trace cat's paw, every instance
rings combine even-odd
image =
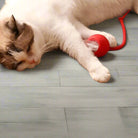
[[[103,66],[99,66],[101,67],[98,67],[94,70],[90,72],[89,73],[92,78],[96,81],[101,83],[105,83],[109,81],[111,77],[109,70],[105,67]]]
[[[104,32],[100,33],[105,36],[108,40],[110,45],[110,47],[116,47],[117,46],[117,42],[115,37],[112,35],[108,33]]]

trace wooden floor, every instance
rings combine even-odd
[[[44,56],[40,65],[34,69],[21,72],[10,71],[0,66],[0,138],[138,138],[138,16],[132,13],[127,16],[125,21],[128,33],[128,42],[125,48],[116,52],[111,52],[106,56],[100,59],[102,63],[109,67],[112,75],[112,78],[110,82],[106,84],[101,84],[96,82],[91,79],[87,71],[80,66],[76,61],[60,51],[49,53]],[[100,24],[92,26],[92,28],[109,32],[115,35],[119,43],[122,41],[122,34],[120,25],[117,19],[112,20]],[[2,0],[0,3],[2,6]]]

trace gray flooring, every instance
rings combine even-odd
[[[87,71],[80,66],[77,62],[65,54],[59,51],[49,53],[44,56],[40,65],[34,69],[21,72],[10,71],[0,66],[0,138],[137,138],[138,136],[138,53],[138,16],[132,13],[127,16],[125,21],[128,33],[128,42],[125,48],[119,51],[111,52],[104,57],[100,59],[102,63],[106,65],[111,70],[112,78],[110,82],[106,84],[101,84],[96,82],[91,79]],[[116,18],[97,25],[93,25],[92,28],[109,32],[115,35],[119,43],[122,41],[122,34],[120,25]],[[2,6],[2,0],[0,3]]]

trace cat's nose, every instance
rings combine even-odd
[[[30,65],[31,64],[35,64],[39,63],[39,60],[34,58],[35,59],[32,59],[28,61]]]
[[[33,64],[37,63],[34,59],[30,61],[29,60],[29,64]]]

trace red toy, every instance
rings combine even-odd
[[[109,43],[105,36],[98,34],[94,35],[89,38],[88,37],[88,41],[93,41],[97,42],[99,46],[97,51],[93,53],[98,57],[101,57],[105,55],[106,55],[106,54],[109,50],[112,51],[119,50],[123,48],[125,46],[126,42],[126,31],[124,23],[124,21],[123,21],[126,16],[130,11],[131,10],[127,11],[128,12],[123,15],[125,16],[119,17],[120,24],[121,23],[123,34],[123,40],[122,44],[117,46],[118,47],[112,48],[111,48]]]

